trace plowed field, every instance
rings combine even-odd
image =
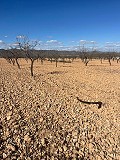
[[[58,63],[58,67],[55,67],[55,62],[44,61],[43,65],[36,61],[34,65],[34,78],[30,78],[30,62],[27,63],[25,60],[18,60],[21,66],[21,70],[5,61],[4,59],[0,59],[0,159],[15,160],[37,160],[41,159],[54,160],[68,160],[72,159],[77,160],[119,160],[120,158],[120,63],[112,62],[112,66],[105,60],[102,65],[99,60],[92,60],[86,67],[80,60],[76,60],[71,63]],[[100,109],[97,104],[93,104],[83,103],[78,100],[77,97],[83,101],[92,102],[103,102]]]

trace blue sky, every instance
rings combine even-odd
[[[0,0],[0,42],[3,41],[10,43],[14,41],[17,35],[27,35],[31,39],[36,39],[42,41],[41,46],[52,44],[51,45],[68,46],[74,46],[78,45],[80,40],[95,41],[101,46],[106,42],[120,42],[120,1],[118,0],[58,0],[18,0]]]

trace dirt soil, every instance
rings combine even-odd
[[[69,160],[120,160],[120,63],[113,62],[111,67],[107,61],[104,61],[102,65],[99,60],[92,60],[86,67],[80,60],[76,60],[71,63],[58,63],[58,67],[55,67],[55,62],[44,61],[43,65],[36,61],[34,65],[34,78],[30,78],[30,62],[27,63],[25,60],[18,60],[21,66],[21,70],[5,61],[4,59],[0,59],[0,159],[13,160]],[[89,104],[80,102],[77,97],[83,101],[92,102],[100,101],[103,105],[99,109],[97,104]]]

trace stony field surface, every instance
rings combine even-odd
[[[0,159],[13,160],[120,160],[120,63],[112,62],[112,66],[105,60],[102,65],[99,60],[92,60],[86,67],[79,59],[71,63],[58,63],[58,67],[55,67],[55,62],[51,63],[46,60],[43,65],[36,61],[34,65],[34,78],[30,78],[30,62],[27,63],[25,60],[19,60],[21,66],[21,70],[2,59],[0,59]],[[85,101],[92,102],[100,101],[103,103],[101,109],[95,104],[85,104],[78,101],[77,97]]]

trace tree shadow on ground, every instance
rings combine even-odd
[[[46,73],[48,74],[62,74],[67,72],[64,71],[53,71],[51,72]]]

